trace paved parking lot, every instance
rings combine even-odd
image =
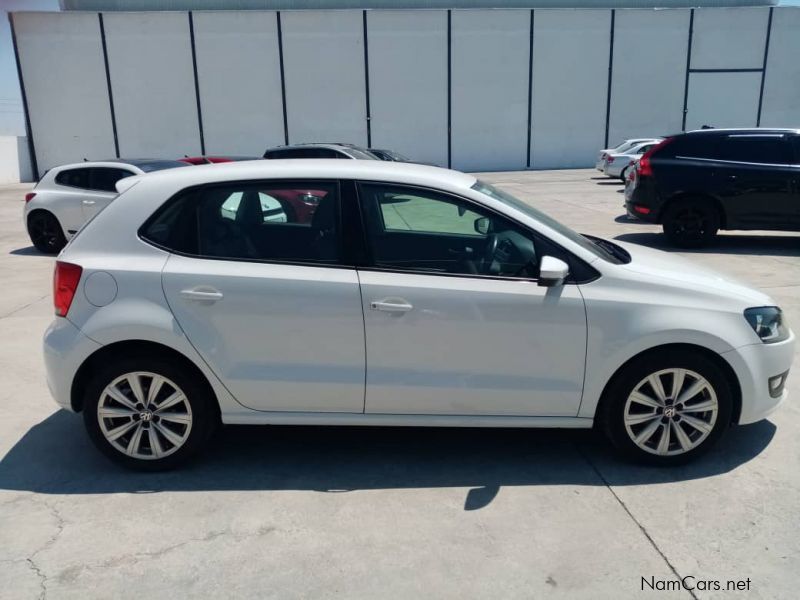
[[[219,597],[464,598],[548,597],[623,598],[644,595],[656,597],[731,597],[724,591],[642,591],[642,577],[654,585],[686,576],[701,580],[749,580],[749,590],[735,593],[734,598],[796,598],[800,565],[800,360],[788,383],[791,401],[769,421],[732,430],[711,454],[693,465],[675,469],[649,469],[622,464],[593,432],[321,428],[226,428],[206,454],[183,470],[164,474],[129,473],[114,467],[89,445],[79,416],[57,411],[47,392],[40,351],[41,334],[52,317],[51,276],[53,260],[33,250],[21,225],[22,197],[29,186],[0,186],[0,546],[0,598],[148,598]],[[662,248],[661,229],[623,219],[621,185],[590,170],[486,174],[484,178],[527,200],[580,231]],[[796,330],[800,325],[800,234],[724,234],[714,249],[686,254],[766,290],[783,306]]]

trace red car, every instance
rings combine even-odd
[[[228,156],[204,155],[202,156],[191,157],[186,156],[177,160],[193,165],[213,164],[218,163],[224,163],[237,161],[258,160],[262,157],[240,156]]]

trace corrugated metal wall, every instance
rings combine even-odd
[[[653,10],[523,10],[269,11],[93,13],[16,13],[13,22],[38,170],[85,158],[149,156],[171,158],[200,153],[260,155],[267,146],[308,141],[340,141],[395,149],[416,159],[465,170],[583,167],[591,165],[599,148],[627,137],[665,134],[706,124],[717,126],[800,126],[800,35],[800,8],[781,7]]]

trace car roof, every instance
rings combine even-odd
[[[145,172],[155,170],[166,169],[174,167],[183,167],[188,165],[180,161],[165,159],[134,159],[113,158],[100,160],[86,161],[61,165],[52,168],[60,170],[71,168],[84,168],[114,165],[126,165],[136,167]]]
[[[198,185],[220,182],[267,179],[350,179],[382,181],[443,188],[469,188],[477,181],[474,176],[460,172],[437,167],[412,163],[403,163],[384,161],[345,161],[337,159],[280,159],[268,161],[258,159],[250,161],[244,161],[195,166],[191,169],[165,170],[149,174],[146,179],[153,184],[178,189]]]
[[[684,135],[704,135],[727,134],[763,134],[767,135],[784,134],[800,134],[800,129],[784,128],[707,128],[688,131]]]

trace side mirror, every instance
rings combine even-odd
[[[569,267],[565,262],[557,258],[549,256],[543,256],[540,263],[540,272],[538,282],[538,286],[551,287],[561,285],[569,273]]]
[[[474,220],[474,230],[478,233],[484,235],[488,234],[490,227],[491,223],[489,217],[481,217]]]

